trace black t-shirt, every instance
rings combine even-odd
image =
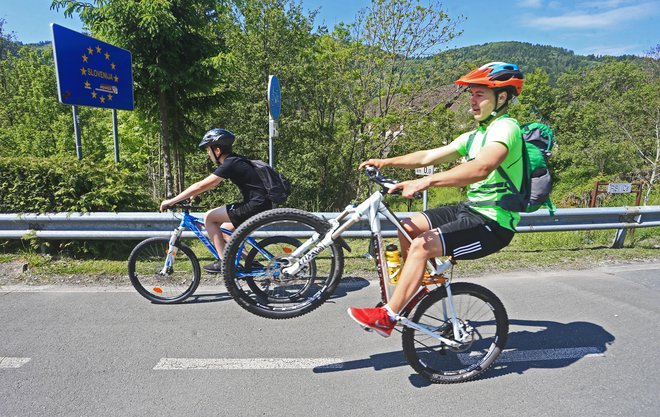
[[[255,169],[248,159],[235,153],[232,153],[226,157],[223,163],[217,167],[213,174],[224,179],[228,179],[239,188],[245,202],[257,200],[263,201],[267,200],[266,191]]]

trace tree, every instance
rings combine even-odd
[[[462,18],[451,19],[443,9],[439,1],[422,2],[418,0],[373,0],[368,8],[360,12],[355,23],[345,26],[339,26],[335,31],[335,35],[348,49],[345,62],[341,62],[337,69],[343,71],[347,100],[348,137],[343,140],[351,141],[353,148],[348,157],[348,166],[355,167],[359,161],[371,156],[383,157],[389,154],[404,126],[412,126],[431,114],[442,98],[423,103],[419,98],[434,92],[428,87],[435,82],[425,77],[416,77],[415,71],[419,68],[419,61],[439,51],[442,46],[461,33],[456,31],[456,25]],[[411,146],[414,138],[408,137],[407,140]]]
[[[0,61],[4,61],[17,52],[18,48],[14,32],[7,32],[5,29],[6,20],[4,18],[0,18]]]
[[[266,90],[269,75],[278,75],[282,91],[282,110],[279,123],[279,136],[275,144],[276,167],[293,180],[295,190],[287,203],[311,209],[326,208],[326,201],[331,201],[331,195],[321,190],[334,190],[329,184],[339,187],[334,179],[335,163],[341,160],[339,154],[327,149],[333,149],[333,107],[342,101],[339,97],[335,102],[330,95],[338,91],[333,85],[335,78],[323,61],[325,54],[318,48],[323,41],[313,33],[313,14],[305,15],[300,4],[285,0],[244,0],[235,2],[223,24],[227,51],[221,58],[230,64],[222,89],[232,99],[222,104],[214,114],[214,119],[238,134],[235,150],[253,158],[267,159],[268,113]]]
[[[658,127],[660,123],[660,80],[648,71],[644,71],[637,62],[611,60],[591,69],[566,74],[559,78],[559,99],[556,112],[556,130],[561,145],[556,166],[561,173],[562,181],[568,180],[564,186],[571,188],[596,178],[616,180],[643,181],[647,190],[645,200],[646,205],[658,175],[658,158],[660,154],[660,142],[658,136]]]
[[[536,68],[533,72],[525,73],[524,87],[522,92],[518,99],[520,104],[512,106],[512,115],[521,122],[536,121],[552,124],[552,116],[557,106],[556,94],[550,83],[549,75],[540,68]]]
[[[184,167],[184,152],[199,135],[198,128],[189,117],[192,110],[202,111],[215,101],[221,99],[215,88],[223,72],[221,63],[214,59],[223,49],[223,40],[217,26],[219,11],[218,3],[213,0],[162,0],[150,1],[128,0],[95,0],[91,3],[73,0],[53,0],[51,8],[63,9],[66,16],[77,13],[93,35],[132,52],[137,107],[159,123],[166,196],[183,189]]]
[[[71,120],[71,112],[68,106],[61,105],[56,99],[57,95],[56,80],[51,50],[38,50],[28,47],[21,47],[17,53],[0,62],[0,99],[3,104],[0,108],[0,136],[3,140],[3,145],[0,149],[0,156],[28,156],[45,157],[57,154],[65,154],[67,147],[73,152],[73,141],[68,141],[73,135]],[[96,141],[90,141],[90,150],[94,148],[98,149]],[[85,118],[87,113],[81,113],[81,118]]]

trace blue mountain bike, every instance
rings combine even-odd
[[[190,214],[191,205],[188,201],[174,205],[171,209],[177,210],[175,216],[181,214],[179,226],[174,229],[169,237],[153,237],[140,242],[132,251],[128,260],[128,271],[131,282],[140,295],[155,303],[180,303],[195,293],[201,281],[201,268],[197,257],[192,249],[181,241],[184,230],[190,230],[202,242],[215,259],[219,259],[216,249],[203,232],[204,226],[203,220]],[[267,274],[268,266],[283,257],[289,256],[300,244],[300,240],[286,236],[272,236],[257,241],[258,237],[248,239],[243,242],[233,261],[233,268],[236,272],[236,277],[241,280],[263,299],[283,304],[299,298],[310,287],[314,275],[302,274],[294,280],[273,284],[269,281],[265,282],[260,278],[273,275]],[[221,229],[224,234],[231,235],[232,231]],[[308,270],[312,273],[316,272],[313,264]]]

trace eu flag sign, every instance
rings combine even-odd
[[[54,56],[57,76],[59,102],[70,105],[80,105],[113,109],[134,110],[131,52],[55,24],[51,24],[53,39]]]

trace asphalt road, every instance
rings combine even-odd
[[[362,331],[345,313],[347,306],[372,306],[378,299],[377,283],[356,277],[340,287],[335,298],[305,317],[283,321],[264,320],[241,309],[222,288],[200,288],[199,297],[183,305],[153,305],[129,288],[0,287],[0,416],[359,416],[481,416],[659,416],[660,359],[656,358],[660,341],[660,264],[638,264],[584,271],[518,273],[470,280],[492,289],[504,301],[511,323],[507,349],[494,368],[475,381],[451,385],[432,385],[419,376],[405,362],[398,333],[387,339]]]

